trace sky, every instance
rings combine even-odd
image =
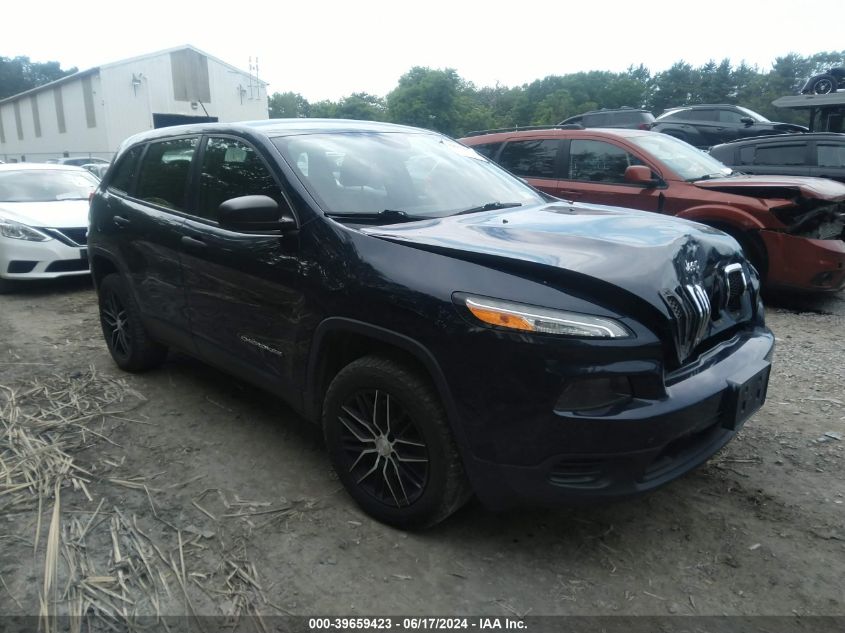
[[[63,68],[77,66],[80,70],[188,43],[245,71],[258,60],[258,76],[269,83],[268,92],[298,92],[310,101],[337,100],[356,91],[385,96],[411,67],[452,68],[477,86],[518,86],[549,75],[594,70],[623,71],[630,65],[644,64],[655,73],[682,59],[695,66],[725,58],[769,69],[775,58],[793,52],[804,55],[845,48],[840,28],[820,28],[819,16],[829,16],[833,25],[845,18],[843,0],[751,0],[703,4],[682,0],[560,0],[556,2],[533,0],[511,2],[464,0],[385,1],[379,0],[277,0],[207,1],[173,0],[89,0],[85,2],[7,0],[0,23],[0,57],[28,56],[33,61],[59,61]]]

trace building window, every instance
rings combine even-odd
[[[87,124],[88,129],[96,127],[96,115],[94,107],[94,102],[93,89],[90,75],[82,78],[82,85],[84,105]]]
[[[211,101],[208,64],[207,58],[196,51],[189,49],[183,49],[170,53],[171,66],[174,94],[174,99],[178,101],[209,103]]]
[[[31,96],[31,108],[34,128],[35,136],[40,138],[42,134],[37,94]]]
[[[66,133],[66,126],[62,91],[62,87],[56,87],[53,91],[55,107],[57,119],[57,124],[59,133]]]
[[[22,122],[20,110],[20,102],[16,100],[13,104],[14,115],[18,140],[23,140],[24,138]]]

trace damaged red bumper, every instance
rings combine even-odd
[[[769,230],[762,230],[758,233],[763,240],[768,254],[768,267],[767,281],[769,286],[809,291],[837,291],[845,288],[845,241],[840,239],[828,240],[813,239]]]

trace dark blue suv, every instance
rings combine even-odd
[[[323,429],[331,461],[350,494],[369,514],[394,525],[418,528],[444,519],[474,492],[493,508],[617,498],[651,490],[698,466],[732,438],[765,397],[774,338],[764,324],[758,277],[732,238],[706,226],[649,213],[562,201],[538,192],[472,150],[434,132],[380,123],[300,119],[166,128],[127,139],[91,201],[89,249],[106,343],[117,365],[129,371],[147,370],[162,362],[169,348],[178,348],[279,395]]]

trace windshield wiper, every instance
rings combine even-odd
[[[691,178],[686,180],[688,182],[692,182],[699,181],[708,180],[716,178],[722,178],[730,176],[732,174],[712,173],[711,174],[707,174],[700,176]]]
[[[497,210],[514,207],[522,206],[522,203],[518,202],[502,202],[494,201],[496,202],[491,202],[454,213],[455,216],[479,212]]]
[[[416,221],[429,218],[409,215],[405,212],[400,210],[387,209],[377,212],[369,212],[357,213],[353,212],[347,213],[337,213],[331,212],[325,213],[328,217],[340,219],[360,220],[366,222],[377,222],[396,223]]]

